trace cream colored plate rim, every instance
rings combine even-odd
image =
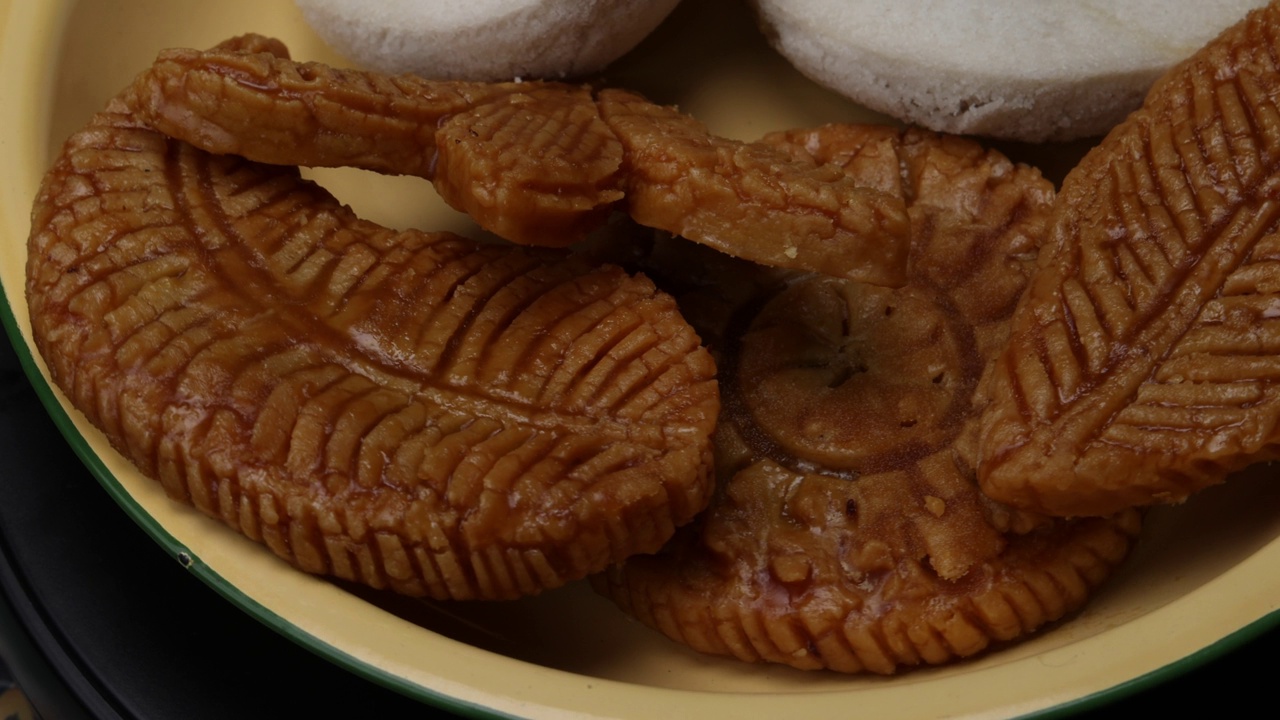
[[[1039,649],[987,658],[940,672],[916,673],[884,681],[850,680],[847,687],[831,682],[812,692],[677,690],[585,676],[519,661],[445,638],[382,611],[328,583],[288,569],[265,552],[196,513],[170,503],[155,484],[139,476],[50,384],[44,364],[34,352],[22,289],[28,216],[49,143],[50,92],[61,30],[74,3],[0,0],[0,145],[7,179],[0,186],[0,286],[4,290],[3,321],[33,384],[66,437],[109,493],[160,545],[216,591],[260,621],[320,655],[367,678],[421,700],[473,714],[545,718],[606,717],[796,716],[815,718],[847,716],[852,708],[869,717],[1012,716],[1087,709],[1134,689],[1161,682],[1275,625],[1280,619],[1280,540],[1271,542],[1189,594],[1152,610],[1135,609],[1105,632]]]

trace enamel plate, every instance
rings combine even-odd
[[[29,210],[42,174],[61,142],[167,46],[205,47],[249,30],[282,38],[296,58],[344,64],[313,35],[290,0],[129,0],[114,3],[61,0],[0,0],[0,152],[6,177],[0,185],[0,313],[38,391],[75,450],[118,502],[163,548],[220,594],[259,621],[353,672],[418,699],[475,715],[535,717],[846,717],[853,707],[865,718],[1007,716],[1089,708],[1130,689],[1158,682],[1280,621],[1280,483],[1266,482],[1261,469],[1199,496],[1183,507],[1153,511],[1136,554],[1082,613],[1019,645],[950,667],[910,672],[896,678],[854,677],[751,665],[694,654],[630,620],[582,584],[512,603],[426,603],[355,590],[297,572],[265,550],[165,497],[157,484],[141,476],[54,390],[32,345],[23,290]],[[777,129],[875,118],[804,79],[770,50],[741,5],[730,0],[685,0],[658,33],[608,71],[606,81],[640,90],[659,102],[676,103],[723,135],[746,139]],[[391,226],[474,232],[472,225],[442,205],[426,182],[326,170],[312,175],[366,217]]]

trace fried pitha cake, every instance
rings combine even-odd
[[[34,207],[26,286],[35,340],[54,380],[121,453],[170,494],[264,545],[299,568],[413,595],[441,598],[507,598],[555,587],[638,552],[652,552],[706,504],[711,491],[711,436],[719,405],[714,363],[671,299],[647,280],[561,252],[475,243],[449,234],[386,229],[361,220],[294,169],[208,153],[159,133],[138,120],[136,95],[128,90],[68,141],[43,183]]]
[[[211,152],[241,155],[260,162],[315,166],[341,165],[431,178],[445,201],[471,215],[484,229],[523,244],[563,246],[580,240],[616,207],[627,210],[637,221],[754,261],[892,286],[903,282],[908,256],[908,221],[900,198],[863,185],[834,167],[824,167],[810,157],[788,156],[767,145],[716,138],[692,118],[624,91],[593,92],[588,88],[548,82],[472,83],[385,75],[289,61],[278,47],[274,52],[172,50],[164,53],[136,85],[142,116],[157,129]]]
[[[962,139],[883,128],[836,126],[772,137],[788,153],[812,154],[905,199],[913,226],[912,272],[905,287],[889,289],[814,275],[766,270],[729,258],[675,256],[655,272],[686,287],[678,296],[720,363],[723,409],[716,436],[717,490],[710,507],[656,555],[633,557],[592,580],[598,589],[636,618],[698,651],[807,669],[891,673],[905,667],[947,662],[1026,635],[1078,608],[1126,555],[1140,527],[1138,512],[1069,521],[1022,513],[992,502],[979,491],[975,474],[977,421],[984,373],[1005,341],[1009,317],[1032,272],[1054,192],[1039,173]]]
[[[1065,516],[1104,515],[1123,507],[1177,502],[1250,463],[1280,457],[1280,243],[1276,190],[1280,177],[1280,5],[1274,4],[1249,16],[1161,79],[1141,109],[1115,130],[1066,177],[1051,223],[1044,263],[1015,318],[1011,338],[998,363],[991,404],[983,417],[980,474],[983,489],[994,498],[1034,511]]]

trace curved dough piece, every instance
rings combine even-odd
[[[36,198],[29,248],[27,291],[35,341],[57,383],[118,450],[174,497],[227,524],[301,569],[434,598],[508,598],[560,585],[638,552],[652,552],[705,505],[711,489],[710,438],[719,406],[713,361],[670,299],[648,281],[562,253],[478,244],[447,234],[389,230],[361,220],[291,168],[255,164],[238,157],[212,155],[144,127],[135,116],[136,98],[126,92],[66,143]]]
[[[865,186],[809,157],[787,156],[771,146],[716,138],[691,118],[623,91],[603,91],[598,99],[584,87],[539,82],[496,84],[425,81],[415,77],[340,70],[314,63],[296,63],[272,53],[167,51],[135,84],[142,116],[161,131],[212,152],[238,154],[259,162],[317,166],[340,165],[429,177],[449,204],[471,214],[481,226],[517,243],[564,247],[583,239],[616,206],[629,210],[635,220],[752,260],[886,285],[901,284],[906,274],[909,226],[901,198]]]
[[[604,221],[622,196],[622,146],[598,115],[592,95],[586,88],[555,83],[475,83],[429,81],[413,76],[392,76],[291,61],[281,43],[261,36],[245,36],[236,45],[207,51],[168,49],[135,81],[139,116],[152,127],[212,153],[240,155],[257,162],[318,167],[349,167],[429,178],[448,204],[471,215],[483,228],[521,244],[561,247],[574,243]]]

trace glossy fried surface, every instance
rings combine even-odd
[[[900,196],[867,185],[834,165],[817,162],[812,156],[786,155],[767,143],[744,143],[713,137],[700,123],[670,107],[657,105],[628,90],[602,90],[599,101],[603,117],[622,142],[627,166],[625,178],[627,212],[639,223],[675,234],[735,256],[776,267],[814,271],[891,287],[903,284],[907,267],[909,222]]]
[[[686,248],[659,253],[658,274],[685,286],[681,306],[710,343],[720,364],[724,410],[716,433],[717,491],[710,508],[656,555],[634,557],[596,578],[596,587],[637,618],[699,651],[808,669],[892,673],[906,667],[947,662],[1026,635],[1080,607],[1127,552],[1138,530],[1138,513],[1078,521],[1047,520],[990,502],[975,481],[976,433],[984,375],[1006,338],[1008,317],[1032,272],[1054,188],[1037,173],[962,139],[884,128],[834,126],[769,139],[786,152],[837,164],[853,177],[903,198],[913,223],[912,269],[906,286],[890,289],[809,274],[781,273]]]
[[[447,234],[389,230],[359,219],[293,168],[259,165],[231,155],[212,155],[147,128],[135,117],[136,97],[126,92],[67,142],[35,200],[27,288],[34,337],[55,381],[116,448],[176,499],[192,504],[305,570],[434,598],[507,598],[561,585],[636,552],[652,552],[705,505],[711,490],[710,437],[719,407],[714,364],[671,300],[646,280],[560,252],[478,244]]]
[[[1278,456],[1280,407],[1280,217],[1275,200],[1280,175],[1280,6],[1272,3],[1230,30],[1160,80],[1142,109],[1114,131],[1065,179],[1052,222],[1045,261],[1014,321],[1011,340],[998,365],[992,403],[982,420],[982,486],[994,498],[1036,511],[1064,515],[1102,515],[1128,506],[1175,502],[1250,463]]]
[[[320,167],[346,166],[430,178],[447,203],[472,215],[482,227],[522,244],[562,247],[574,243],[602,222],[620,197],[622,147],[600,118],[587,88],[553,83],[481,83],[428,81],[411,75],[396,76],[334,68],[318,63],[293,63],[279,41],[248,35],[234,46],[205,51],[178,49],[164,51],[135,84],[140,100],[139,113],[151,126],[214,153],[240,155],[259,162]]]
[[[835,167],[822,167],[811,158],[788,157],[768,145],[719,139],[686,115],[622,91],[602,91],[597,98],[588,88],[541,82],[491,84],[428,81],[412,77],[333,69],[316,63],[293,63],[274,50],[264,53],[166,51],[136,85],[144,117],[162,131],[212,152],[240,154],[254,161],[304,165],[354,165],[384,172],[428,176],[449,204],[472,215],[482,227],[524,245],[566,246],[580,240],[619,206],[639,221],[750,260],[892,286],[905,279],[909,227],[901,198],[857,184]]]

